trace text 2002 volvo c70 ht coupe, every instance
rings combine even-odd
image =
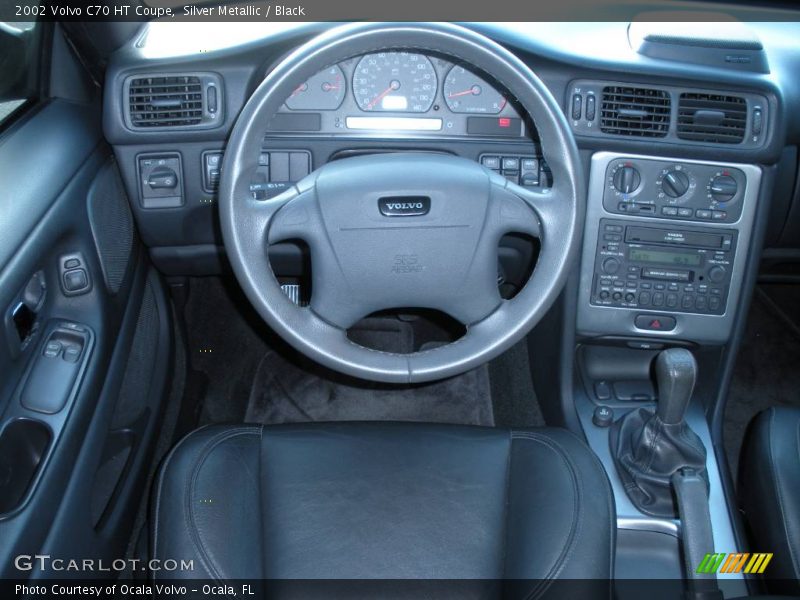
[[[535,598],[726,598],[800,593],[800,175],[800,23],[783,20],[674,22],[656,18],[578,23],[293,22],[56,20],[34,17],[0,24],[0,311],[0,569],[14,597],[202,597]]]

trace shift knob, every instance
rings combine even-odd
[[[682,421],[696,381],[697,373],[697,363],[691,352],[683,348],[671,348],[661,352],[656,359],[655,365],[658,393],[657,415],[661,421],[667,424],[676,424]]]

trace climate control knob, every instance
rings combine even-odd
[[[639,172],[635,167],[628,165],[623,165],[614,172],[613,183],[615,189],[620,193],[629,194],[635,191],[639,186],[641,182],[641,176]]]
[[[728,175],[719,175],[712,179],[709,187],[711,198],[718,202],[727,202],[733,199],[738,191],[738,183],[734,178]]]
[[[690,185],[690,180],[686,173],[680,170],[673,169],[667,172],[662,179],[662,189],[667,196],[674,198],[680,197],[688,192]]]

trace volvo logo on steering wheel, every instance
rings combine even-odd
[[[389,217],[397,217],[420,216],[427,214],[430,211],[431,201],[430,197],[420,196],[404,196],[402,197],[383,197],[378,199],[378,206],[382,215]]]

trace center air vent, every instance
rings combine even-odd
[[[602,132],[609,134],[636,137],[660,138],[666,136],[669,130],[670,118],[670,96],[666,91],[655,89],[621,86],[608,86],[603,88],[602,95],[601,118],[600,128]]]
[[[747,105],[744,98],[736,96],[701,93],[682,93],[679,100],[678,113],[677,134],[680,139],[712,143],[724,143],[735,144],[744,141],[747,120]]]
[[[128,117],[129,125],[133,128],[174,128],[214,126],[219,109],[219,100],[217,95],[220,88],[218,78],[210,74],[192,74],[135,76],[127,79]]]

